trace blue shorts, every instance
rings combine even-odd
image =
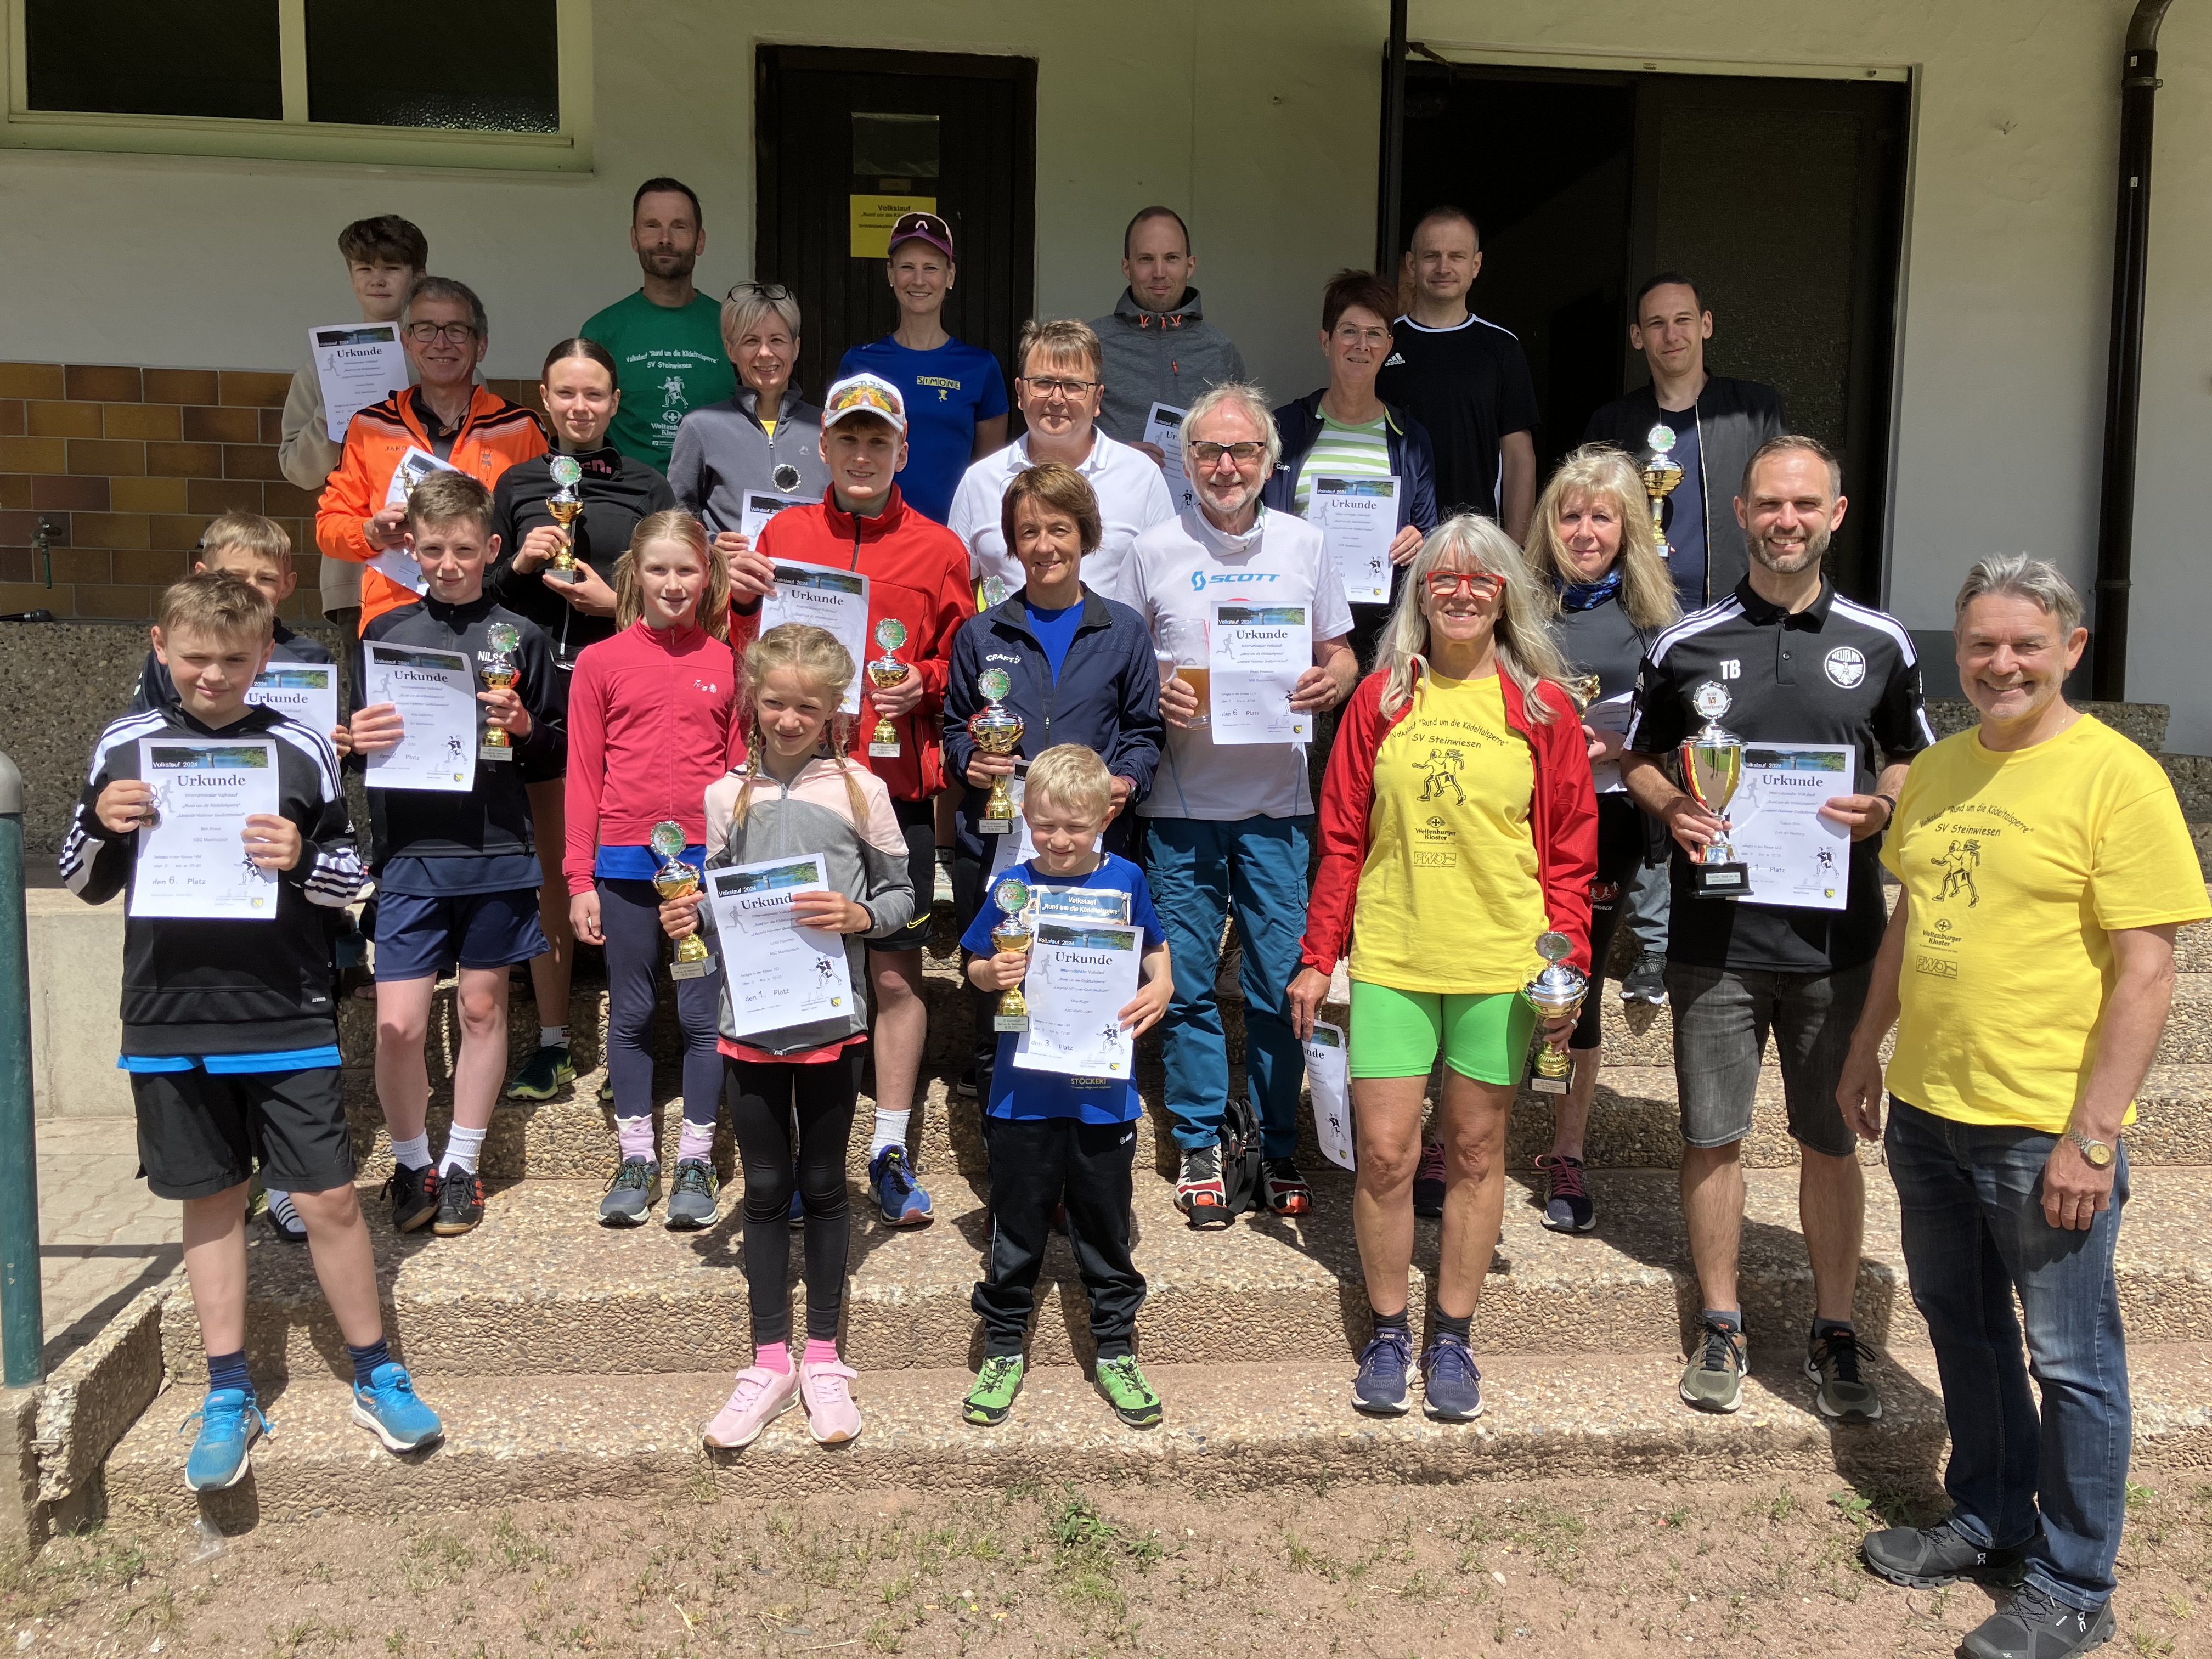
[[[550,950],[539,922],[538,890],[525,889],[437,896],[380,892],[376,909],[374,972],[380,983],[439,976],[454,969],[498,969],[525,962]]]

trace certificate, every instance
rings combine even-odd
[[[1582,722],[1597,732],[1608,732],[1625,738],[1632,714],[1633,690],[1593,702],[1582,714]],[[1624,787],[1619,758],[1593,762],[1593,782],[1597,793],[1616,792]]]
[[[1322,530],[1326,544],[1339,567],[1348,601],[1354,605],[1384,605],[1389,603],[1392,576],[1389,549],[1398,532],[1398,479],[1395,477],[1340,477],[1323,476],[1313,478],[1306,519]]]
[[[131,916],[272,921],[277,913],[277,877],[256,867],[246,855],[243,837],[247,817],[278,811],[278,769],[271,742],[264,738],[223,742],[162,738],[143,739],[138,744],[141,780],[152,787],[156,818],[137,832],[137,861],[129,910]]]
[[[325,405],[327,436],[333,443],[343,443],[349,421],[357,411],[404,390],[414,378],[396,324],[357,322],[313,327],[310,331],[311,354]]]
[[[799,562],[777,561],[774,563],[775,587],[763,598],[757,626],[760,634],[785,623],[802,623],[824,628],[849,652],[856,673],[838,712],[850,715],[859,714],[861,684],[868,655],[868,579],[854,572]]]
[[[461,653],[364,641],[362,706],[392,703],[403,719],[403,737],[392,748],[368,753],[366,787],[466,792],[473,787],[478,741],[478,706],[469,659]]]
[[[848,1013],[854,1005],[843,935],[796,923],[793,899],[799,891],[827,890],[822,854],[805,854],[734,866],[709,868],[706,872],[708,897],[717,931],[733,1035],[743,1036],[814,1024]]]
[[[384,506],[404,504],[415,485],[436,471],[459,471],[426,451],[410,447],[401,457],[388,483]],[[367,565],[420,595],[428,585],[410,546],[397,546],[381,550]]]
[[[1025,781],[1018,775],[1007,779],[1009,793],[1013,802],[1014,814],[1012,829],[994,837],[995,845],[986,883],[986,891],[994,885],[1002,874],[1015,865],[1035,857],[1035,843],[1023,810]]]
[[[1310,1037],[1304,1044],[1309,1084],[1318,1145],[1330,1162],[1347,1170],[1357,1168],[1348,1100],[1348,1052],[1345,1031],[1338,1025],[1316,1020]]]
[[[246,696],[248,704],[276,709],[327,736],[337,725],[337,669],[334,664],[273,663],[258,677]]]
[[[1291,708],[1290,699],[1299,678],[1314,661],[1309,611],[1305,605],[1263,605],[1215,600],[1209,640],[1211,735],[1215,744],[1305,744],[1312,733],[1312,715]]]
[[[1845,747],[1747,743],[1743,746],[1741,782],[1729,805],[1729,840],[1738,859],[1748,866],[1748,890],[1741,902],[1780,907],[1843,910],[1848,900],[1850,838],[1847,827],[1818,815],[1828,799],[1856,792],[1853,750]]]
[[[1132,1074],[1132,1042],[1121,1021],[1121,1011],[1134,998],[1139,980],[1139,936],[1133,927],[1038,920],[1023,988],[1029,1006],[1029,1026],[1018,1040],[1012,1061],[1016,1067],[1079,1077],[1127,1079]]]
[[[1157,401],[1150,408],[1143,441],[1161,448],[1164,459],[1165,478],[1173,503],[1179,513],[1193,506],[1196,497],[1182,468],[1181,425],[1187,410]]]
[[[741,532],[756,544],[764,526],[774,515],[787,507],[805,504],[802,499],[763,491],[747,490],[743,493],[743,509],[739,528]]]

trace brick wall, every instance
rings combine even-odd
[[[151,618],[161,590],[191,569],[191,555],[210,519],[228,510],[257,510],[278,521],[292,538],[301,581],[285,614],[295,621],[319,616],[314,496],[285,482],[276,462],[280,416],[291,377],[285,373],[0,362],[0,612],[50,609],[60,619],[142,621]],[[51,525],[52,588],[34,546],[40,519]],[[536,406],[536,384],[495,381],[493,390]]]

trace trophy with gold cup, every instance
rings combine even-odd
[[[676,899],[697,890],[702,884],[699,871],[680,859],[687,843],[683,827],[673,820],[656,823],[650,835],[650,846],[662,860],[652,881],[656,891],[664,901]],[[677,941],[670,975],[678,981],[700,978],[712,970],[710,952],[699,930],[696,930]]]
[[[1002,879],[993,890],[993,901],[1003,915],[990,935],[994,951],[1028,955],[1035,937],[1028,914],[1032,895],[1025,883],[1011,877]],[[1029,1027],[1029,1006],[1018,983],[1001,992],[996,1008],[993,1025],[997,1032],[1025,1032]]]
[[[1574,702],[1578,713],[1585,714],[1598,699],[1601,690],[1601,678],[1596,674],[1568,674],[1562,678],[1562,684]]]
[[[1535,947],[1547,965],[1522,989],[1521,995],[1536,1012],[1540,1021],[1572,1017],[1579,1013],[1588,991],[1589,977],[1566,963],[1573,946],[1566,935],[1549,930],[1538,938]],[[1532,1071],[1531,1089],[1539,1094],[1562,1095],[1567,1091],[1572,1066],[1569,1054],[1543,1040],[1540,1033]]]
[[[900,684],[910,671],[909,665],[894,654],[909,636],[905,623],[895,617],[885,617],[877,624],[873,637],[883,654],[867,662],[865,669],[872,686],[881,691]],[[868,746],[869,756],[876,757],[896,757],[902,753],[896,729],[879,708]]]
[[[1652,453],[1640,471],[1650,505],[1654,534],[1662,558],[1670,557],[1672,550],[1666,539],[1663,522],[1665,501],[1682,482],[1685,469],[1672,458],[1671,451],[1678,441],[1673,428],[1663,422],[1655,424],[1646,434],[1646,442]]]
[[[485,638],[489,655],[478,675],[488,690],[511,689],[519,681],[519,669],[510,655],[519,646],[519,632],[511,623],[494,623],[486,629]],[[488,722],[480,743],[479,759],[489,762],[507,762],[513,759],[513,743],[508,731]]]
[[[977,677],[977,690],[987,700],[987,707],[971,717],[968,724],[969,733],[980,750],[996,757],[1013,754],[1025,732],[1025,723],[1019,715],[1004,708],[1001,702],[1012,686],[1006,671],[993,666]],[[1012,831],[1015,809],[1006,776],[994,776],[976,829],[983,835],[1003,835]]]
[[[1692,697],[1693,709],[1706,720],[1705,726],[1680,745],[1680,763],[1684,788],[1705,811],[1722,818],[1741,780],[1742,742],[1717,724],[1733,700],[1717,681],[1701,684]],[[1723,836],[1707,842],[1701,859],[1691,866],[1690,887],[1697,897],[1736,900],[1749,896],[1748,866],[1735,859],[1733,849]]]
[[[551,560],[551,571],[560,580],[573,583],[582,580],[574,550],[573,526],[585,506],[575,489],[583,476],[580,464],[573,455],[556,454],[550,463],[550,474],[557,489],[546,502],[547,511],[563,534],[563,544]]]

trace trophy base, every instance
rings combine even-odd
[[[1547,1096],[1563,1096],[1567,1093],[1570,1086],[1570,1079],[1565,1078],[1554,1079],[1538,1073],[1533,1073],[1529,1085],[1533,1093]]]
[[[1011,833],[1013,821],[1010,818],[982,818],[978,820],[976,827],[979,836],[998,836]]]
[[[478,759],[488,762],[507,762],[513,758],[514,750],[512,744],[485,744],[479,746]]]
[[[714,963],[713,957],[695,961],[676,960],[671,964],[670,975],[672,980],[684,981],[702,978],[712,973]]]
[[[898,757],[902,750],[897,742],[880,743],[872,741],[867,747],[867,753],[872,757],[892,758]]]
[[[1015,1015],[1000,1014],[994,1017],[994,1030],[1000,1033],[1024,1033],[1030,1029],[1030,1019],[1026,1014]]]
[[[1749,896],[1748,866],[1740,862],[1692,865],[1689,883],[1693,896],[1700,898],[1736,900]]]
[[[581,567],[573,563],[565,567],[556,565],[550,568],[548,573],[555,580],[571,584],[580,583],[582,579]]]

